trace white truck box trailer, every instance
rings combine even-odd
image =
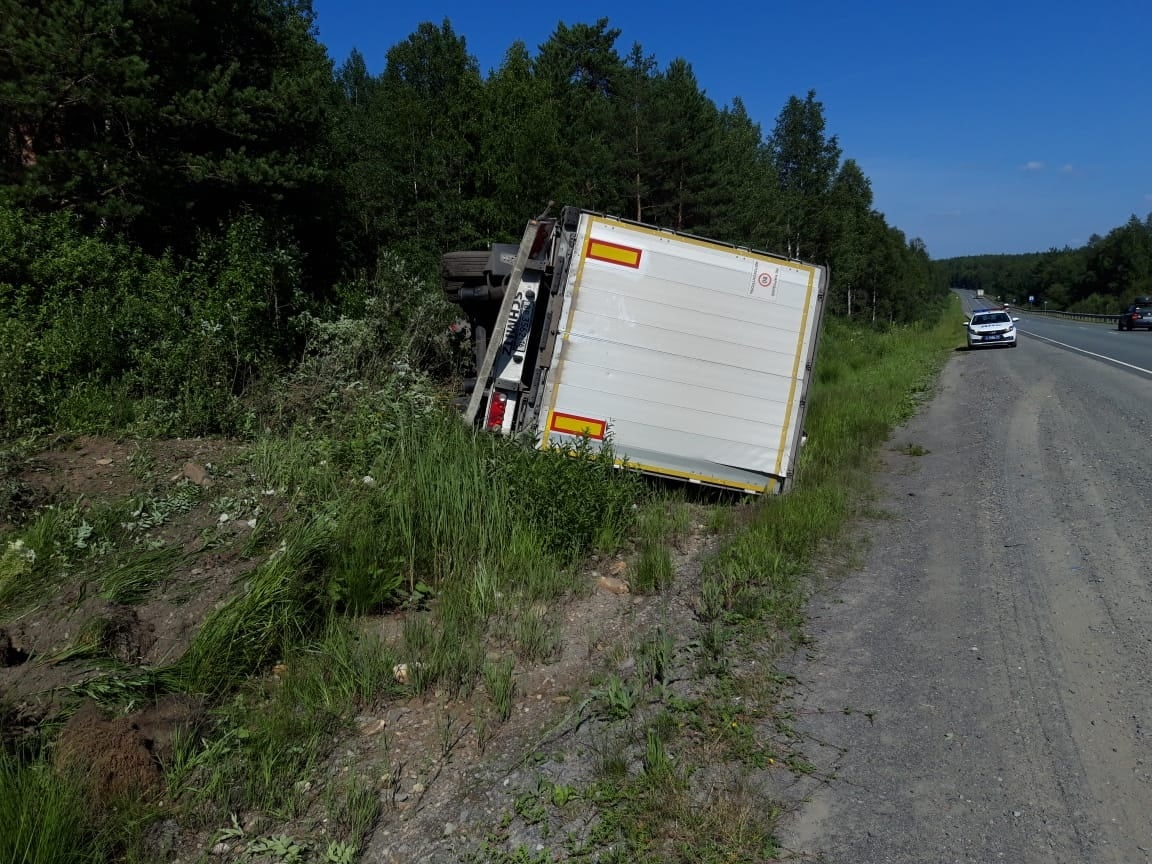
[[[819,328],[828,285],[827,268],[668,230],[567,207],[559,220],[532,219],[519,246],[493,247],[478,274],[480,253],[472,253],[471,263],[453,270],[452,256],[445,256],[446,289],[470,313],[477,350],[478,371],[465,419],[502,434],[529,434],[537,447],[570,447],[585,437],[594,448],[611,441],[618,463],[657,476],[753,493],[783,491],[792,476],[800,446]]]

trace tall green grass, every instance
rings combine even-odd
[[[19,535],[0,544],[0,614],[9,613],[47,596],[60,580],[60,562],[54,560],[67,533],[69,519],[65,511],[49,506],[39,512]]]
[[[179,668],[189,688],[225,687],[267,663],[288,644],[300,643],[328,613],[361,614],[432,600],[437,623],[432,640],[407,659],[422,666],[415,680],[424,688],[441,681],[457,691],[469,691],[481,674],[485,640],[492,635],[512,644],[523,657],[545,657],[556,643],[548,618],[525,612],[574,588],[569,565],[599,543],[617,543],[631,528],[634,505],[644,491],[638,478],[614,468],[611,450],[602,454],[531,451],[514,442],[470,430],[453,415],[431,412],[381,416],[375,431],[360,430],[375,446],[343,447],[331,437],[268,439],[256,447],[249,467],[256,482],[270,490],[282,490],[296,512],[297,524],[248,581],[243,594],[207,619]],[[503,623],[494,634],[489,625],[495,617]]]
[[[131,550],[118,561],[111,564],[106,570],[100,586],[100,595],[113,603],[129,604],[141,602],[159,585],[169,578],[175,565],[185,555],[179,547],[164,547],[159,549]]]
[[[319,571],[331,542],[331,526],[319,518],[291,526],[286,537],[265,563],[255,571],[241,593],[206,619],[190,647],[173,670],[181,684],[188,689],[218,692],[255,673],[290,647],[305,642],[324,619],[326,610],[318,595]]]
[[[112,844],[109,834],[94,825],[85,787],[77,778],[57,773],[46,760],[25,758],[23,753],[14,754],[0,749],[0,830],[0,861],[24,864],[97,864],[106,860]]]

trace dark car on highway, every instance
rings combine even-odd
[[[1117,323],[1117,330],[1132,330],[1138,328],[1146,328],[1152,330],[1152,297],[1139,297],[1120,314]]]

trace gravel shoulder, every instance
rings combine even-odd
[[[825,588],[809,605],[811,644],[790,666],[799,683],[791,705],[817,771],[789,791],[798,808],[784,823],[782,841],[802,859],[826,862],[1152,862],[1152,582],[1152,558],[1145,551],[1152,513],[1147,466],[1152,460],[1152,381],[1028,339],[1016,350],[957,352],[943,372],[937,397],[893,437],[893,450],[885,454],[877,504],[886,515],[860,527],[867,545],[862,568]],[[926,449],[920,457],[896,450],[906,443]]]

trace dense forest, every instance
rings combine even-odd
[[[874,209],[869,180],[828,130],[815,92],[789,97],[767,133],[738,100],[719,107],[702,91],[687,59],[660,64],[638,44],[623,52],[610,22],[562,24],[535,50],[514,41],[498,68],[485,75],[450,22],[426,23],[387,52],[382,72],[375,76],[356,52],[336,69],[320,41],[308,0],[48,0],[28,5],[0,0],[0,365],[0,429],[9,434],[57,423],[115,426],[146,420],[156,432],[243,431],[242,395],[294,367],[341,322],[361,322],[361,346],[443,374],[453,368],[442,334],[453,313],[438,297],[435,271],[440,253],[518,237],[524,222],[554,200],[832,266],[831,312],[887,326],[934,314],[947,284],[934,276],[925,244],[907,238]]]
[[[1142,221],[1135,214],[1123,225],[1111,230],[1106,236],[1093,235],[1084,247],[1057,249],[1030,254],[969,256],[942,260],[934,263],[939,282],[950,287],[985,290],[987,296],[999,296],[1018,303],[1025,303],[1032,296],[1038,308],[1101,314],[1115,314],[1135,297],[1152,295],[1152,213]]]

